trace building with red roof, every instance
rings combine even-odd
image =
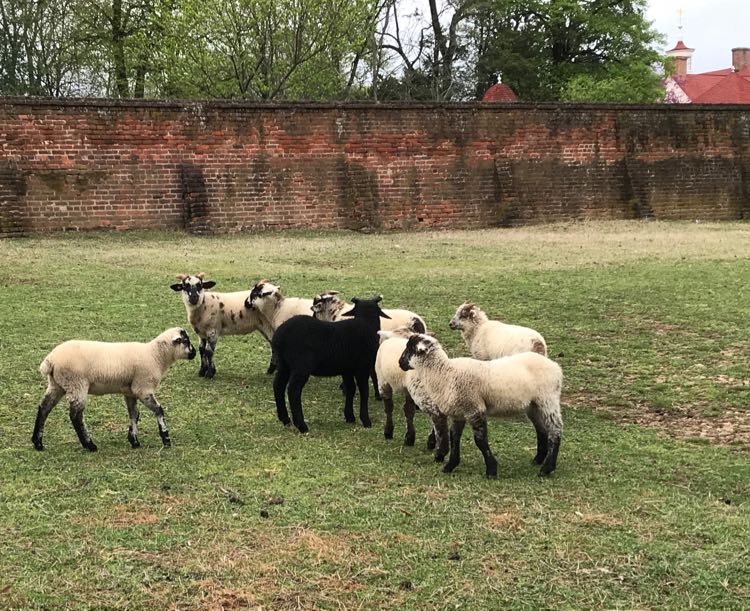
[[[669,103],[730,104],[750,104],[750,48],[732,48],[732,67],[703,73],[693,74],[689,72],[690,62],[694,49],[688,48],[681,39],[674,48],[668,51],[667,55],[674,58],[675,66],[674,73],[665,80],[666,100]]]
[[[502,83],[496,83],[489,88],[484,94],[482,98],[482,102],[517,102],[518,98],[514,91],[507,85]]]

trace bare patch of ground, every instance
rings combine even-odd
[[[654,408],[644,403],[639,404],[638,409],[611,406],[602,404],[596,397],[588,394],[577,394],[567,396],[568,405],[586,407],[611,414],[616,421],[658,429],[660,433],[671,437],[685,439],[703,439],[712,443],[723,444],[733,444],[740,443],[750,445],[750,410],[727,409],[720,416],[707,416],[688,406],[679,410]]]

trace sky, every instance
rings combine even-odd
[[[653,27],[666,36],[667,43],[662,50],[667,50],[674,47],[678,39],[682,38],[687,46],[695,49],[690,72],[697,73],[731,67],[731,49],[737,47],[750,47],[750,0],[649,0],[646,15],[649,20],[653,21]],[[681,34],[678,28],[680,20],[678,11],[681,7],[683,11],[682,20],[683,26]]]

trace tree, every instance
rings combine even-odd
[[[178,17],[172,22],[160,77],[163,92],[182,97],[210,97],[264,99],[294,98],[299,99],[329,99],[341,96],[353,83],[352,64],[359,62],[373,31],[379,4],[374,0],[183,0]]]
[[[650,69],[662,59],[653,46],[662,39],[644,17],[645,0],[533,0],[529,2],[502,0],[483,3],[474,11],[472,34],[476,54],[477,95],[481,93],[499,75],[522,99],[545,100],[576,99],[606,99],[610,101],[655,101],[654,91],[659,79]]]

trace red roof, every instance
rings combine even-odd
[[[674,48],[667,51],[667,53],[680,50],[694,51],[694,49],[687,47],[683,41],[682,40],[678,40],[678,41]]]
[[[746,68],[737,73],[730,69],[698,74],[689,74],[683,77],[676,77],[675,79],[692,103],[703,103],[750,104],[750,69]]]
[[[518,97],[508,85],[501,83],[497,83],[488,89],[483,96],[482,102],[514,102],[518,101]]]

